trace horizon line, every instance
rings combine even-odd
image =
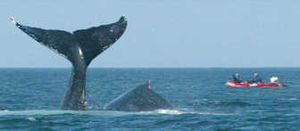
[[[112,69],[227,69],[231,68],[242,69],[253,68],[257,69],[270,68],[300,68],[300,66],[298,67],[293,66],[291,67],[287,66],[277,67],[266,66],[268,67],[90,67],[88,68],[92,68],[96,69],[94,68]],[[0,69],[34,69],[32,68],[41,69],[64,69],[73,68],[71,67],[28,67],[24,66],[26,67],[0,67]]]

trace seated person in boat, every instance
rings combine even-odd
[[[236,73],[232,75],[234,83],[235,82],[242,82],[242,79],[241,81],[239,73]]]
[[[254,73],[253,78],[250,82],[253,83],[263,83],[263,82],[258,73]]]

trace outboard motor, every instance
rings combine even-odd
[[[272,76],[270,79],[270,83],[280,83],[279,79],[280,78],[276,76]]]

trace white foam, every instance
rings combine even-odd
[[[237,114],[223,113],[209,112],[193,111],[189,111],[188,109],[182,110],[176,110],[164,109],[160,109],[155,111],[149,112],[149,114],[153,113],[151,114],[160,114],[175,115],[190,114],[205,115],[235,115]]]
[[[161,114],[165,114],[178,115],[184,113],[178,110],[162,109],[158,109],[160,110],[156,110],[156,112]]]
[[[290,98],[287,100],[294,100],[292,101],[297,100],[299,99],[296,98]]]
[[[28,117],[27,119],[31,121],[35,121],[37,120],[33,117]]]

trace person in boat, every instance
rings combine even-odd
[[[241,81],[239,73],[236,73],[232,75],[234,83],[235,82],[242,82],[242,79]]]
[[[263,83],[263,82],[258,73],[254,73],[253,75],[253,79],[249,82],[254,83]]]

